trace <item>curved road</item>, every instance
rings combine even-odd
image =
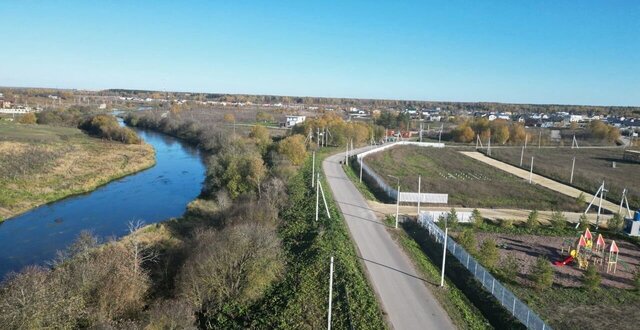
[[[327,158],[323,163],[323,169],[334,198],[338,204],[366,267],[369,279],[393,328],[398,329],[456,329],[445,311],[438,303],[426,286],[437,285],[423,280],[400,246],[395,242],[387,231],[387,226],[377,219],[376,215],[369,207],[366,201],[354,185],[348,178],[339,162],[344,160],[344,152]],[[360,152],[371,148],[367,147],[355,151]]]

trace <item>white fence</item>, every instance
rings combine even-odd
[[[447,217],[450,212],[448,211],[420,211],[420,217],[426,220],[430,221],[437,222],[440,217]],[[472,213],[470,212],[460,212],[456,211],[457,219],[458,217],[458,222],[463,223],[469,223]]]
[[[493,295],[501,304],[510,313],[529,329],[542,330],[552,330],[539,316],[524,303],[520,300],[498,280],[493,277],[482,265],[450,237],[447,237],[447,249],[469,272],[473,274],[476,280],[480,282],[485,290]],[[434,221],[430,220],[426,213],[422,212],[419,218],[420,225],[426,228],[431,236],[439,243],[443,245],[445,232],[437,226]]]
[[[403,192],[401,191],[399,196],[400,202],[404,202],[417,203],[419,198],[421,203],[446,204],[448,203],[448,194],[430,193],[425,193]],[[398,145],[412,145],[422,147],[444,148],[444,143],[434,143],[405,141],[400,141],[393,143],[387,144],[371,150],[360,153],[356,155],[357,162],[357,166],[360,166],[360,158],[379,152]],[[396,200],[398,197],[398,191],[389,185],[376,173],[363,162],[362,163],[362,168],[364,173],[391,199]]]

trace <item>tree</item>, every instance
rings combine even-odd
[[[277,149],[279,153],[283,155],[290,160],[293,165],[301,165],[304,161],[307,155],[306,148],[304,144],[304,136],[299,134],[295,134],[286,138],[279,143]]]
[[[175,116],[179,115],[182,111],[182,107],[179,104],[175,103],[173,104],[172,104],[170,109],[170,113]]]
[[[474,209],[472,212],[470,219],[473,225],[476,229],[482,226],[484,219],[479,210],[478,209]]]
[[[531,276],[534,286],[538,290],[543,290],[551,287],[553,283],[553,269],[549,261],[546,257],[541,256],[537,258],[535,263],[532,269]]]
[[[551,226],[556,230],[561,230],[565,227],[567,220],[563,213],[559,211],[554,211],[551,216],[550,221]]]
[[[492,134],[492,140],[493,140],[498,144],[504,144],[509,140],[510,134],[508,126],[506,122],[502,120],[496,120],[492,123],[493,125]]]
[[[597,270],[596,266],[592,263],[588,265],[588,266],[584,273],[582,278],[583,282],[583,287],[589,291],[592,291],[598,288],[601,282],[601,277]]]
[[[579,207],[584,207],[586,204],[586,200],[585,196],[583,192],[581,192],[576,199],[576,203],[577,203]]]
[[[617,213],[616,212],[607,222],[607,228],[611,231],[617,232],[618,231],[622,230],[623,223],[623,219],[621,215]]]
[[[589,224],[588,218],[587,218],[586,214],[582,213],[579,218],[579,229],[582,231],[586,230],[588,228]]]
[[[228,123],[235,123],[235,119],[236,120],[234,115],[230,113],[225,113],[223,117],[223,120]]]
[[[213,318],[217,315],[224,317],[234,317],[228,313],[233,313],[232,309],[225,310],[225,306],[246,305],[262,296],[265,290],[280,276],[283,269],[280,241],[274,229],[254,223],[232,226],[219,231],[209,229],[196,234],[192,242],[191,253],[180,272],[177,282],[180,297],[190,304],[193,310],[201,313],[208,318]]]
[[[529,229],[533,229],[537,227],[538,227],[539,223],[538,218],[538,211],[536,210],[532,210],[528,216],[527,219],[526,223],[526,227]]]
[[[465,228],[460,234],[457,238],[458,242],[467,252],[471,254],[475,254],[477,249],[476,245],[477,245],[476,241],[475,234],[470,228]]]
[[[451,208],[450,212],[447,215],[446,219],[446,223],[448,227],[453,229],[457,228],[458,224],[458,217],[455,208]]]
[[[256,121],[265,123],[266,122],[272,122],[274,119],[272,115],[266,112],[260,111],[256,114]]]
[[[505,279],[511,282],[515,282],[517,277],[520,272],[520,264],[518,260],[514,256],[510,254],[505,259],[501,264],[499,268],[499,271]]]
[[[511,126],[511,129],[509,141],[512,143],[524,143],[524,142],[526,138],[526,131],[523,125],[518,123],[516,123]]]
[[[472,142],[475,137],[475,133],[474,133],[473,129],[466,124],[461,124],[452,131],[452,134],[454,141],[464,143]]]
[[[268,131],[265,127],[259,125],[255,125],[250,129],[249,137],[255,140],[256,144],[260,149],[264,153],[271,142],[271,138]]]
[[[28,124],[33,125],[31,124],[36,124],[37,120],[36,116],[34,113],[30,112],[24,115],[19,119],[19,123],[24,124]]]
[[[495,267],[496,264],[499,259],[499,254],[498,249],[495,242],[492,238],[486,238],[483,242],[478,253],[478,257],[484,266],[491,269]]]

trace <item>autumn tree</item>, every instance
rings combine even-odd
[[[304,135],[295,134],[295,135],[290,136],[279,142],[277,149],[279,153],[283,155],[290,160],[293,165],[301,165],[304,161],[307,155],[306,148],[304,144]]]
[[[19,123],[24,124],[28,124],[33,125],[31,124],[36,124],[37,120],[36,116],[34,113],[30,112],[24,115],[19,119]]]
[[[532,210],[529,214],[526,221],[526,224],[525,224],[528,229],[533,229],[537,227],[538,227],[539,223],[538,216],[538,211],[536,210]]]
[[[267,146],[271,143],[271,138],[267,129],[264,126],[256,125],[251,128],[249,135],[250,138],[254,139],[254,140],[261,151],[262,152],[266,151]]]
[[[256,121],[265,123],[268,122],[273,122],[274,120],[274,119],[273,115],[263,111],[259,111],[256,115]]]
[[[486,267],[491,269],[495,267],[496,264],[499,259],[499,252],[495,242],[492,238],[486,238],[481,245],[480,249],[478,253],[478,257],[482,264]]]

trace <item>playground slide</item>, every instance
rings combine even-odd
[[[561,261],[556,261],[554,264],[557,266],[563,266],[570,262],[574,259],[572,256],[568,256],[565,260]]]

